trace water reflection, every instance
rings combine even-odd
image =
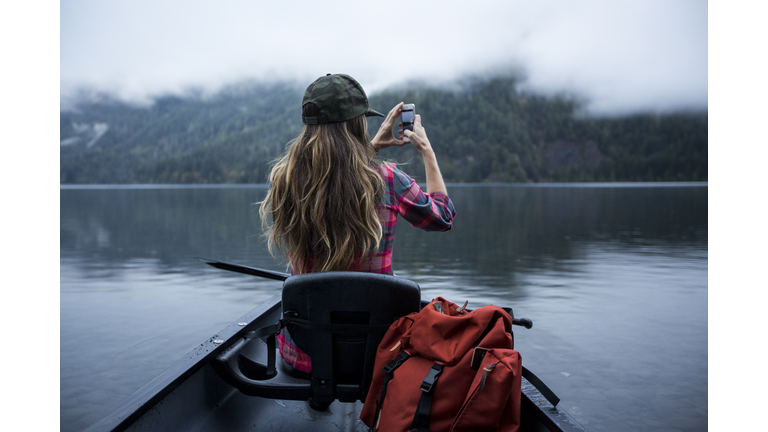
[[[572,262],[584,258],[584,246],[595,243],[612,244],[633,251],[645,245],[664,246],[663,253],[671,253],[676,249],[707,248],[707,188],[599,188],[492,186],[450,187],[451,198],[456,202],[458,216],[452,231],[447,233],[429,233],[414,229],[402,223],[398,226],[393,267],[398,271],[416,275],[426,272],[443,273],[466,275],[474,280],[482,280],[498,287],[516,285],[512,281],[521,274],[548,269],[578,271]]]
[[[194,256],[210,256],[220,259],[238,260],[246,264],[258,263],[263,266],[282,270],[266,252],[261,237],[260,223],[253,203],[263,198],[266,189],[262,187],[224,189],[199,188],[62,190],[60,211],[61,227],[61,253],[79,256],[98,256],[101,261],[120,262],[135,258],[157,259],[164,266],[178,268],[188,271],[200,271],[204,267],[190,259]]]
[[[411,274],[457,271],[476,277],[513,277],[519,273],[557,267],[567,261],[583,257],[583,244],[614,243],[633,249],[646,245],[665,245],[665,250],[707,248],[707,187],[669,187],[601,188],[493,186],[452,186],[449,190],[459,213],[452,231],[445,233],[428,233],[411,227],[402,220],[398,223],[394,260],[395,271]],[[193,271],[202,267],[188,258],[197,255],[232,260],[277,270],[285,270],[265,251],[257,210],[252,204],[263,198],[266,189],[262,187],[218,189],[177,188],[171,189],[61,190],[61,254],[75,253],[79,256],[97,256],[102,260],[122,261],[133,258],[153,258],[166,265]]]

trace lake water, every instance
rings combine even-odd
[[[448,186],[458,214],[452,232],[431,234],[410,227],[403,219],[398,223],[393,266],[397,275],[417,281],[428,298],[442,296],[461,305],[467,299],[471,308],[491,303],[514,308],[515,316],[533,319],[533,329],[514,328],[516,344],[525,364],[549,385],[561,399],[561,405],[589,431],[698,431],[707,430],[708,374],[708,184],[670,184],[452,185]],[[254,204],[265,196],[264,186],[178,187],[106,187],[74,188],[60,187],[60,430],[79,431],[102,418],[132,393],[205,340],[280,290],[280,283],[211,268],[192,258],[200,256],[285,272],[285,266],[267,254]]]

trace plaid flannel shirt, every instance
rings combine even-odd
[[[454,205],[446,194],[438,192],[431,194],[425,194],[415,181],[392,164],[383,163],[378,167],[385,184],[385,192],[378,210],[383,232],[377,251],[372,255],[364,259],[360,258],[354,261],[348,270],[387,274],[393,274],[392,261],[396,223],[399,215],[415,227],[430,231],[446,231],[451,229],[455,213]],[[283,330],[278,337],[280,353],[285,363],[302,372],[310,373],[311,369],[311,358],[294,344],[287,331]]]

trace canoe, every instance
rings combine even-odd
[[[281,294],[277,294],[202,343],[158,376],[134,393],[108,415],[88,428],[86,432],[119,431],[295,431],[367,431],[368,427],[358,418],[363,404],[358,401],[354,403],[335,401],[323,412],[310,407],[308,402],[249,396],[226,382],[215,369],[216,358],[224,355],[233,345],[247,343],[264,346],[260,339],[243,338],[249,331],[274,325],[279,319],[282,311]],[[585,431],[565,410],[553,405],[527,378],[522,378],[521,431]],[[254,274],[250,272],[228,268],[235,271]],[[285,275],[274,273],[276,279]]]

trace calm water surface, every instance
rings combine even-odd
[[[426,233],[399,221],[394,254],[395,273],[418,282],[427,297],[443,296],[456,303],[470,302],[470,307],[491,303],[514,307],[516,316],[532,318],[534,329],[515,328],[516,347],[527,365],[562,398],[561,405],[590,431],[699,431],[707,429],[707,332],[708,230],[706,184],[589,185],[448,185],[458,213],[452,232]],[[264,197],[264,186],[240,187],[104,187],[60,190],[60,288],[61,292],[60,413],[61,431],[78,431],[101,419],[132,393],[206,339],[280,290],[280,283],[210,268],[192,259],[201,256],[281,271],[286,268],[266,252],[254,203]]]

